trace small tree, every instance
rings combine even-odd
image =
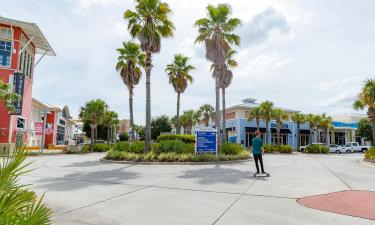
[[[357,133],[358,131],[358,136],[362,137],[363,138],[367,141],[369,141],[373,142],[373,136],[372,127],[371,123],[369,119],[361,119],[358,123],[358,128]]]
[[[152,139],[155,140],[156,140],[158,136],[162,133],[167,132],[171,132],[172,128],[171,123],[168,117],[164,115],[157,117],[152,119],[151,125],[152,127]]]
[[[5,83],[1,80],[0,81],[0,102],[3,101],[4,101],[5,106],[7,107],[9,111],[13,112],[15,109],[13,102],[19,101],[20,97],[19,95],[14,93],[9,84]]]
[[[202,116],[206,127],[210,126],[209,125],[209,121],[210,117],[214,116],[214,108],[209,104],[205,104],[201,106],[197,112],[196,112],[198,116]]]
[[[249,113],[248,121],[251,121],[255,119],[256,123],[256,127],[259,132],[259,125],[261,118],[261,108],[259,107],[254,107],[256,108],[252,108]]]
[[[272,118],[272,114],[273,108],[274,106],[272,102],[268,101],[261,103],[259,107],[260,107],[261,114],[261,118],[265,121],[266,125],[266,130],[265,137],[266,141],[265,143],[269,144],[268,140],[269,136],[269,122],[270,122]]]

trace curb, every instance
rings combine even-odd
[[[371,162],[372,161],[364,159],[360,161],[362,164],[366,165],[375,166],[375,161]]]
[[[112,160],[108,160],[103,158],[99,161],[111,163],[128,164],[150,165],[206,165],[225,164],[229,164],[240,163],[249,162],[253,160],[252,158],[247,160],[226,161],[221,161],[201,162],[140,162],[128,161]]]

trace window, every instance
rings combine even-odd
[[[5,67],[10,67],[11,51],[12,45],[11,41],[0,40],[0,66]]]
[[[59,145],[64,145],[65,143],[65,128],[61,126],[58,126],[57,129],[56,140],[56,144]]]
[[[226,118],[227,120],[230,119],[234,119],[236,115],[235,112],[231,112],[226,114]]]
[[[0,37],[3,39],[11,40],[12,38],[12,34],[11,29],[5,28],[0,28]]]
[[[32,79],[33,68],[34,62],[34,58],[35,50],[32,44],[30,43],[29,43],[25,50],[21,53],[20,57],[19,70],[21,70],[25,75],[27,77],[31,79]],[[21,37],[21,42],[23,48],[27,43],[28,42],[27,38],[23,35]]]
[[[17,120],[17,128],[20,129],[25,129],[26,127],[26,119],[21,117],[18,117]]]

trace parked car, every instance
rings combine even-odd
[[[363,152],[363,153],[370,149],[372,147],[370,146],[362,146],[358,144],[360,143],[356,142],[348,142],[345,146],[346,151],[347,153],[358,152]]]
[[[301,152],[304,151],[305,148],[311,145],[311,144],[309,144],[305,146],[300,146],[299,152],[300,150]],[[312,143],[312,146],[313,145],[318,144],[319,145],[323,145],[323,143]]]
[[[338,145],[334,144],[330,144],[329,147],[330,154],[331,153],[344,153],[346,152],[346,148],[343,146]]]

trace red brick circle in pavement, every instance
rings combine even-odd
[[[297,200],[298,203],[304,206],[315,209],[320,210],[363,218],[373,220],[375,220],[375,192],[371,191],[343,191],[339,192],[301,198]]]

